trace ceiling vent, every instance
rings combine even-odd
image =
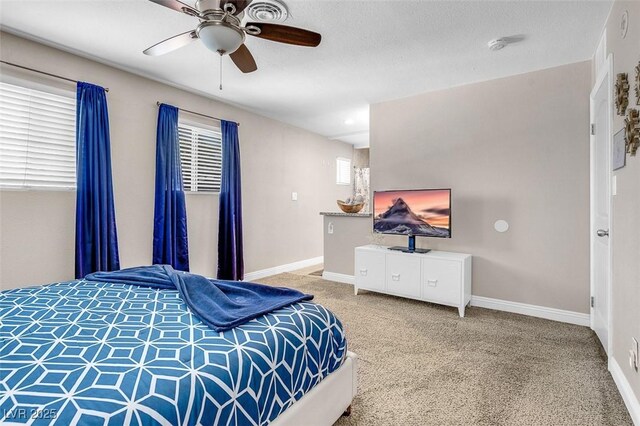
[[[283,22],[287,20],[289,14],[286,6],[283,2],[276,0],[253,0],[247,8],[246,13],[250,21],[269,22]]]

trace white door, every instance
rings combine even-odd
[[[599,338],[606,352],[609,353],[610,278],[611,259],[610,248],[610,220],[611,198],[610,190],[611,186],[611,131],[612,109],[612,60],[610,56],[600,71],[590,98],[592,131],[591,142],[591,297],[591,326]]]

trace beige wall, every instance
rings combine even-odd
[[[353,167],[358,168],[364,168],[369,167],[370,152],[369,148],[361,148],[359,149],[354,149],[353,158]]]
[[[324,271],[347,275],[354,275],[354,251],[355,247],[371,243],[372,227],[372,220],[371,216],[333,216],[326,215],[324,219]],[[353,170],[352,177],[352,190],[355,183],[354,176],[355,169],[369,167],[369,148],[353,149],[353,155],[352,166]],[[333,235],[328,233],[328,224],[333,224],[334,231]],[[341,212],[336,205],[334,208],[327,210],[333,212]]]
[[[589,110],[590,62],[584,62],[521,75],[429,93],[371,106],[371,170],[372,190],[427,188],[452,188],[452,239],[418,238],[418,246],[473,254],[473,295],[488,297],[584,313],[589,313]],[[497,219],[506,219],[511,227],[507,233],[497,233],[492,226]],[[406,244],[406,238],[387,237],[388,245]]]
[[[108,97],[111,131],[112,162],[121,266],[127,267],[151,263],[152,246],[155,158],[155,137],[158,100],[196,111],[240,122],[245,248],[245,270],[249,272],[315,257],[322,255],[322,220],[318,212],[335,207],[335,199],[343,199],[350,194],[350,188],[335,184],[335,157],[352,157],[353,147],[243,110],[86,59],[4,33],[0,33],[2,47],[0,56],[4,60],[109,87]],[[1,191],[0,196],[0,281],[5,288],[72,279],[74,272],[74,240],[75,192]],[[218,201],[216,195],[193,194],[187,196],[190,255],[192,271],[211,276],[216,274]],[[28,78],[48,81],[46,77],[28,73]],[[298,202],[291,201],[291,191],[298,191]]]
[[[370,244],[372,243],[372,218],[370,215],[366,216],[334,216],[326,215],[324,218],[324,271],[353,276],[354,274],[355,253],[354,249],[359,246]],[[331,223],[333,226],[333,233],[329,234],[328,230]]]
[[[628,352],[631,348],[632,336],[640,341],[640,229],[639,223],[640,215],[640,153],[635,157],[627,156],[627,166],[614,172],[617,177],[617,195],[613,197],[612,237],[613,251],[612,316],[613,356],[622,369],[634,392],[637,400],[640,400],[640,373],[633,372],[628,363]],[[640,61],[640,1],[617,1],[613,6],[606,28],[607,40],[607,53],[613,54],[614,76],[621,72],[628,73],[631,82],[634,76],[634,69]],[[619,23],[624,9],[629,11],[629,29],[625,39],[621,39]],[[624,118],[614,113],[612,133],[618,132],[624,125]],[[635,102],[635,94],[632,83],[630,93],[630,102],[629,107],[640,108]]]

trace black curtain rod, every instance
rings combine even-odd
[[[217,117],[204,114],[188,110],[181,108],[177,108],[181,111],[183,111],[192,114],[208,118],[220,121],[224,120],[222,119]],[[161,102],[157,101],[157,106],[161,106]],[[240,123],[236,122],[235,122],[239,127],[240,125]],[[224,121],[228,121],[230,120],[226,120]]]
[[[39,70],[27,67],[13,63],[1,60],[0,59],[0,63],[15,67],[33,72],[39,73],[45,75],[56,78],[74,83],[78,83],[78,81],[73,79]],[[104,88],[106,92],[110,92],[108,88]]]

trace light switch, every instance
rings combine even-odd
[[[617,176],[613,174],[611,184],[612,186],[611,191],[612,189],[612,194],[613,196],[617,195]]]
[[[328,225],[328,229],[327,230],[328,234],[333,234],[334,230],[334,226],[332,222],[331,221]]]
[[[296,192],[292,192],[291,195],[291,200],[293,201],[297,201],[298,199],[298,193]]]

